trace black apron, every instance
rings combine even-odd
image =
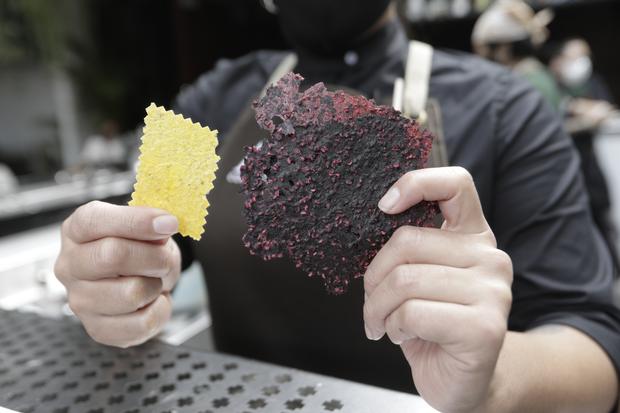
[[[385,337],[379,342],[367,340],[363,324],[363,279],[352,280],[348,293],[338,296],[327,294],[321,280],[310,278],[298,269],[286,258],[266,262],[250,254],[240,241],[247,228],[243,215],[243,199],[240,184],[228,182],[226,175],[243,159],[245,146],[254,145],[267,137],[267,132],[259,128],[254,117],[254,112],[248,102],[246,108],[219,147],[220,161],[214,188],[209,195],[210,205],[205,234],[202,241],[196,245],[194,256],[201,262],[205,275],[213,324],[214,341],[218,350],[265,361],[403,391],[414,391],[410,369],[399,347],[393,344]],[[447,159],[441,126],[440,110],[437,102],[431,99],[426,106],[426,126],[434,132],[435,139],[428,166],[443,166]],[[279,78],[281,69],[292,63],[283,61],[272,77]]]

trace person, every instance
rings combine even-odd
[[[249,254],[240,241],[245,229],[239,184],[225,179],[242,158],[244,146],[257,143],[263,137],[254,129],[249,105],[290,53],[261,50],[235,60],[224,60],[177,96],[176,110],[220,131],[220,160],[204,238],[190,246],[206,274],[216,348],[221,351],[400,390],[417,391],[431,405],[442,412],[572,411],[609,412],[617,397],[620,356],[620,314],[611,301],[612,263],[598,231],[593,227],[576,154],[555,113],[529,85],[498,66],[464,53],[433,51],[428,95],[440,106],[450,165],[407,172],[384,194],[377,194],[378,207],[386,214],[398,214],[422,200],[437,200],[445,220],[441,228],[400,227],[371,262],[364,276],[343,296],[326,295],[320,281],[306,277],[285,259],[266,262]],[[98,342],[123,347],[137,345],[156,335],[171,315],[170,293],[182,269],[180,245],[171,237],[179,228],[176,218],[159,209],[92,202],[77,209],[62,225],[62,247],[55,266],[56,275],[67,288],[69,304],[90,335]],[[390,102],[394,81],[405,73],[409,42],[389,0],[289,0],[275,2],[282,30],[292,44],[298,60],[294,70],[305,76],[307,85],[320,81],[351,88],[379,102]]]
[[[122,169],[126,167],[127,161],[127,151],[119,135],[118,124],[115,120],[108,119],[101,123],[100,133],[89,136],[85,141],[81,154],[81,164],[85,166],[99,168],[113,167]]]
[[[609,99],[608,90],[600,79],[592,77],[591,52],[586,42],[581,39],[573,39],[558,47],[551,45],[545,47],[547,53],[552,56],[549,60],[549,69],[535,57],[537,50],[547,41],[548,31],[545,26],[550,22],[552,15],[545,10],[535,14],[529,5],[520,0],[501,0],[484,12],[475,24],[472,35],[472,43],[474,50],[478,55],[508,67],[528,80],[560,114],[565,115],[565,127],[573,139],[581,158],[581,165],[589,197],[594,222],[601,232],[612,256],[616,269],[620,264],[617,252],[617,239],[616,230],[610,218],[611,203],[607,183],[596,157],[593,145],[594,131],[613,111],[613,106],[604,101],[591,99],[595,96]]]
[[[536,56],[537,50],[545,43],[549,34],[546,27],[551,21],[553,17],[552,12],[546,9],[535,14],[530,6],[521,0],[499,0],[485,11],[475,23],[472,33],[472,45],[475,53],[485,58],[510,68],[528,80],[547,100],[556,110],[560,110],[561,100],[561,94],[552,75],[546,67]]]
[[[549,66],[562,94],[566,129],[570,134],[581,158],[581,166],[589,196],[594,222],[600,230],[611,252],[616,266],[620,264],[617,249],[617,230],[611,219],[611,198],[606,178],[594,149],[594,142],[601,124],[612,117],[617,115],[612,96],[604,81],[593,71],[592,54],[589,44],[583,39],[576,38],[567,40],[556,47],[551,47]]]
[[[594,67],[591,48],[587,41],[582,38],[572,38],[561,43],[551,54],[549,65],[551,72],[563,91],[569,96],[607,102],[613,105],[614,99],[608,86],[602,78],[594,71]]]

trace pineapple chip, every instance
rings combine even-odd
[[[217,131],[210,129],[156,105],[151,103],[146,112],[136,183],[129,206],[145,206],[163,209],[176,216],[179,222],[179,233],[197,240],[201,238],[209,204],[206,196],[212,188],[219,158],[216,154],[217,138]]]

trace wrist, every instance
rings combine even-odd
[[[488,386],[487,395],[478,408],[473,411],[476,413],[486,413],[503,412],[510,413],[518,410],[515,402],[514,395],[518,393],[519,389],[515,388],[516,384],[511,378],[506,368],[508,355],[506,353],[510,341],[515,339],[517,333],[511,332],[507,332],[495,366],[494,371]]]
[[[473,412],[478,413],[489,413],[501,411],[504,412],[511,412],[507,405],[507,396],[503,390],[503,381],[496,366],[495,371],[489,385],[486,397],[482,402]]]

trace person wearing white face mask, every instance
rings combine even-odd
[[[606,84],[599,76],[595,74],[593,69],[592,54],[589,44],[583,39],[575,38],[564,42],[552,55],[549,64],[550,69],[563,91],[572,97],[605,101],[613,105],[613,98]]]
[[[575,38],[564,42],[558,47],[551,47],[549,66],[563,96],[563,102],[562,106],[567,118],[565,125],[568,131],[573,135],[583,133],[592,135],[603,121],[614,115],[617,110],[614,105],[612,96],[606,84],[599,76],[594,73],[590,47],[584,39]]]
[[[578,88],[583,87],[590,78],[592,74],[592,60],[587,56],[580,56],[567,62],[560,68],[559,75],[561,82],[569,88]]]

